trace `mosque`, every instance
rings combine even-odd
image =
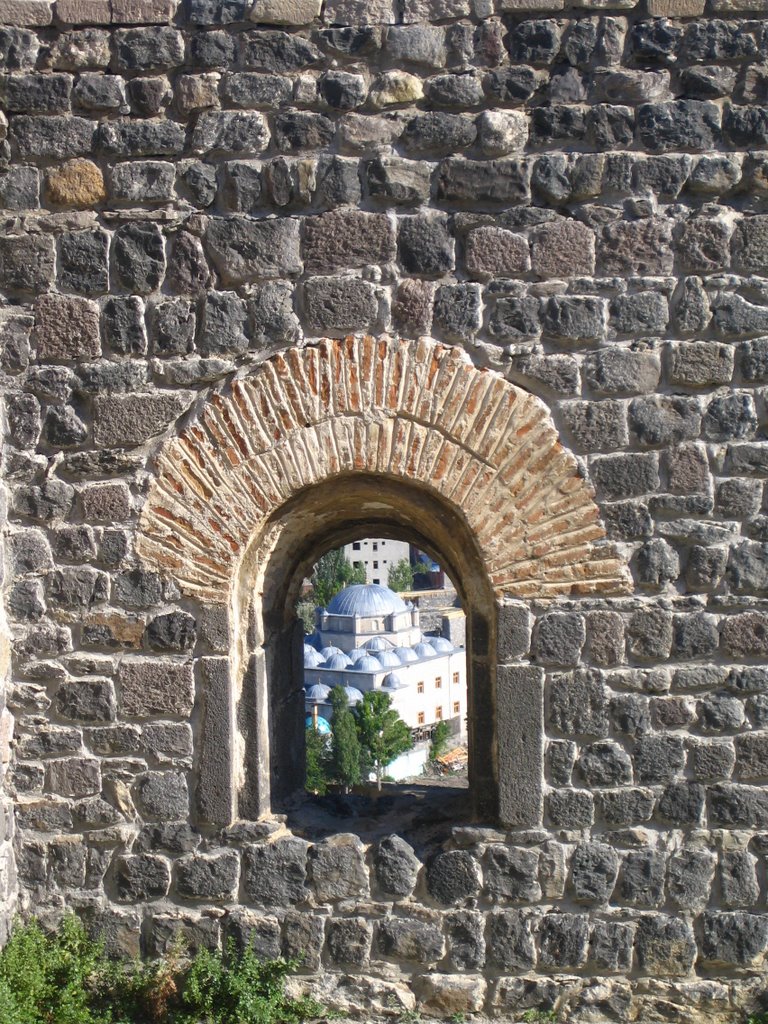
[[[328,730],[331,713],[329,698],[331,688],[344,686],[350,707],[359,702],[366,691],[380,689],[391,697],[393,707],[412,731],[415,743],[414,750],[400,757],[387,768],[392,778],[404,778],[419,771],[428,757],[428,742],[435,725],[442,720],[448,722],[454,743],[459,744],[466,740],[467,690],[466,651],[443,637],[426,635],[420,631],[419,609],[382,584],[351,585],[336,594],[327,607],[316,609],[316,632],[307,639],[304,648],[305,703],[309,722],[315,721],[322,732]]]

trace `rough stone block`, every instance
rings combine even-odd
[[[156,659],[126,659],[121,662],[117,677],[120,690],[120,707],[127,716],[141,718],[167,714],[187,715],[191,712],[194,698],[194,683],[191,665]]]
[[[144,818],[149,821],[186,820],[189,816],[189,797],[186,778],[183,773],[150,771],[138,776],[134,787],[137,806]]]
[[[302,268],[299,252],[299,226],[297,221],[290,219],[277,220],[273,219],[255,221],[242,217],[215,218],[210,221],[206,232],[205,243],[210,256],[224,283],[228,285],[238,285],[260,278],[270,278],[299,273]]]
[[[187,403],[185,394],[149,393],[133,395],[98,395],[94,400],[94,440],[97,446],[104,448],[136,446],[164,431],[171,422],[185,410]]]
[[[288,837],[265,844],[254,845],[248,848],[244,856],[244,885],[248,900],[258,905],[279,907],[302,902],[310,895],[306,884],[308,843],[297,837]]]
[[[379,923],[376,930],[376,946],[380,953],[387,957],[423,964],[435,963],[444,957],[444,941],[436,919],[434,922],[408,918],[389,918]]]
[[[359,839],[351,834],[339,834],[313,846],[310,851],[310,881],[317,900],[321,903],[366,896],[368,892],[369,884],[364,857],[364,849]]]
[[[354,278],[328,277],[314,277],[305,282],[303,289],[305,315],[304,319],[307,332],[322,336],[327,332],[335,333],[364,330],[374,326],[379,316],[379,303],[377,289],[369,282]]]
[[[236,889],[239,873],[239,855],[233,851],[221,851],[207,854],[191,854],[181,858],[176,864],[176,888],[179,895],[185,898],[215,901],[231,899]]]
[[[479,866],[470,853],[462,850],[452,850],[439,853],[427,864],[426,881],[427,889],[432,898],[444,906],[454,906],[476,896],[480,887],[480,877]]]
[[[499,666],[497,681],[497,712],[499,775],[499,817],[505,823],[531,827],[540,822],[542,802],[541,784],[543,769],[543,678],[541,670],[525,666]]]
[[[485,892],[494,900],[501,898],[519,902],[534,902],[541,898],[541,889],[538,880],[539,851],[505,846],[500,844],[492,844],[487,847],[483,860],[484,868],[483,874]]]
[[[530,927],[530,917],[525,911],[507,910],[505,911],[495,911],[490,914],[488,941],[488,962],[503,969],[520,970],[528,970],[533,967],[535,960],[535,949]]]
[[[386,896],[409,897],[414,889],[421,865],[411,846],[399,836],[393,834],[380,841],[375,849],[373,865],[375,883]]]
[[[53,281],[55,273],[55,260],[53,240],[45,236],[6,236],[0,237],[0,287],[3,291],[39,293],[48,289]]]
[[[595,268],[595,237],[593,231],[585,225],[575,220],[559,219],[543,225],[532,233],[531,260],[533,272],[543,279],[594,274]]]
[[[165,858],[148,854],[118,856],[115,865],[115,880],[119,899],[128,902],[137,902],[165,897],[169,889],[171,878],[169,864]]]
[[[502,277],[514,277],[525,273],[530,267],[529,247],[526,239],[522,236],[504,229],[488,226],[474,229],[468,233],[465,245],[465,257],[467,269],[470,275],[479,279]]]
[[[395,240],[392,224],[386,215],[347,210],[341,210],[310,218],[305,221],[303,252],[306,270],[316,274],[331,273],[342,268],[355,268],[385,263],[395,258]]]

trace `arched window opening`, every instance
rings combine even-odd
[[[240,817],[255,817],[270,811],[287,813],[292,827],[308,814],[340,817],[399,814],[398,807],[415,819],[425,810],[452,820],[493,819],[498,815],[493,709],[495,668],[490,635],[494,628],[494,596],[466,525],[425,490],[395,481],[359,474],[309,488],[281,510],[265,532],[264,543],[245,561],[242,600],[250,606],[245,679],[237,715],[247,753],[261,749],[260,763],[245,773],[239,799]],[[364,760],[360,781],[334,780],[322,801],[307,793],[307,736],[315,740],[313,723],[332,729],[333,684],[340,684],[353,711],[367,691],[384,694],[405,725],[414,747],[393,768],[399,778],[378,788],[377,772],[395,779],[388,766]],[[423,773],[437,738],[440,755],[452,755],[442,766]],[[421,606],[441,605],[425,595],[450,593],[449,602],[421,620]],[[352,579],[360,581],[331,594],[328,568],[336,558],[337,585]],[[384,583],[374,583],[373,562],[392,563]],[[409,565],[412,590],[392,592],[387,583],[403,586],[404,562]],[[313,577],[323,600],[307,602]],[[359,606],[356,599],[373,594],[382,602]],[[433,585],[447,582],[456,588],[449,593]],[[407,550],[408,559],[394,557]]]

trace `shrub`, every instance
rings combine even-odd
[[[323,1006],[308,998],[292,999],[285,994],[285,978],[298,964],[286,959],[260,961],[251,948],[238,952],[233,943],[223,952],[202,950],[189,962],[185,962],[178,945],[164,959],[152,962],[114,960],[107,957],[101,943],[90,940],[78,919],[71,915],[64,917],[56,935],[46,935],[35,921],[16,927],[0,956],[0,1023],[5,1024],[294,1024],[325,1013]]]

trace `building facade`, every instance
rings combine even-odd
[[[367,584],[387,585],[389,568],[402,560],[408,561],[410,557],[410,543],[386,538],[366,538],[347,544],[344,548],[345,557],[355,566],[362,566],[366,573],[366,580]]]

